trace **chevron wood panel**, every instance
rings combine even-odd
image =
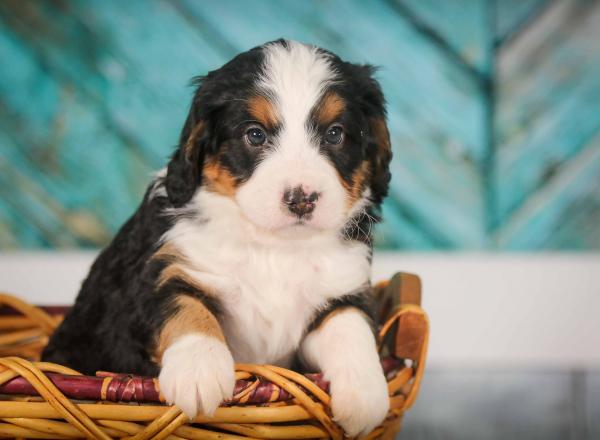
[[[456,57],[478,71],[488,73],[490,68],[490,52],[488,47],[494,36],[490,25],[494,18],[492,14],[493,10],[491,3],[484,0],[456,0],[451,2],[435,0],[403,0],[391,2],[404,14],[411,17],[419,26],[422,32],[453,52]]]
[[[378,74],[389,102],[389,118],[394,150],[392,191],[384,207],[385,221],[377,231],[378,246],[397,249],[584,248],[600,246],[592,237],[600,203],[589,187],[596,182],[596,123],[591,111],[598,49],[584,39],[593,33],[594,2],[560,6],[545,0],[462,0],[457,2],[397,0],[268,1],[264,0],[201,2],[191,0],[131,1],[59,0],[43,2],[8,0],[0,2],[0,216],[0,248],[68,248],[103,245],[136,206],[152,173],[164,164],[174,145],[192,93],[189,78],[217,67],[240,51],[283,36],[326,46],[346,59],[382,66]],[[553,70],[567,60],[575,66],[564,78]],[[557,120],[562,128],[545,130]]]
[[[518,35],[499,49],[498,58],[499,77],[496,130],[497,158],[498,229],[496,235],[500,247],[512,249],[546,248],[551,249],[570,248],[597,249],[600,241],[600,102],[600,2],[570,0],[551,3],[522,29]]]

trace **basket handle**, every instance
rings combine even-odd
[[[399,272],[392,277],[386,289],[386,295],[392,299],[392,307],[386,311],[388,316],[382,330],[390,323],[393,328],[394,338],[394,344],[391,354],[399,358],[408,359],[418,361],[422,352],[422,348],[428,329],[428,324],[424,313],[421,307],[421,280],[416,274]]]
[[[412,305],[421,306],[421,281],[418,275],[402,272],[398,272],[391,279],[380,282],[373,287],[376,304],[376,319],[379,324],[383,325],[392,318],[401,306]]]
[[[424,348],[428,336],[429,326],[427,316],[420,306],[421,300],[421,282],[419,277],[414,274],[400,272],[394,275],[389,281],[381,283],[375,286],[375,293],[378,306],[378,314],[381,325],[379,335],[380,351],[387,350],[391,356],[403,359],[408,359],[419,363],[424,357]]]
[[[379,335],[379,350],[397,358],[411,361],[415,372],[413,385],[406,398],[404,409],[408,409],[413,404],[419,389],[424,371],[429,337],[429,320],[424,310],[420,307],[421,301],[421,281],[417,275],[408,273],[397,273],[389,281],[380,283],[374,287],[378,308],[378,315],[381,325]]]

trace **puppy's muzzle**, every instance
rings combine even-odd
[[[298,186],[294,188],[285,190],[283,197],[283,202],[291,213],[300,218],[308,216],[315,208],[319,195],[317,192],[306,193],[302,186]]]

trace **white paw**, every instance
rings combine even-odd
[[[223,401],[232,397],[235,384],[234,362],[228,347],[222,342],[212,337],[196,333],[183,336],[165,350],[162,359],[162,366],[159,377],[160,390],[169,404],[175,404],[191,419],[199,413],[207,415],[212,415],[216,409]]]
[[[344,430],[348,437],[354,437],[367,434],[383,422],[389,409],[389,400],[387,383],[381,369],[376,369],[369,371],[354,369],[340,369],[339,371],[329,374],[330,384],[330,390],[332,398],[332,408],[334,419]]]

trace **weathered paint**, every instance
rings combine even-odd
[[[190,101],[189,79],[221,65],[238,52],[281,36],[322,45],[347,59],[382,66],[378,74],[389,103],[390,130],[394,149],[392,193],[384,208],[385,222],[377,229],[379,247],[407,249],[558,249],[600,248],[600,205],[596,132],[600,131],[600,120],[595,109],[599,100],[600,51],[595,43],[600,37],[600,28],[591,24],[600,9],[597,2],[532,0],[465,0],[449,2],[430,0],[342,0],[310,1],[224,0],[213,2],[186,0],[154,1],[83,0],[42,2],[7,0],[0,3],[0,248],[67,248],[103,245],[135,208],[152,172],[164,164],[175,143]]]

